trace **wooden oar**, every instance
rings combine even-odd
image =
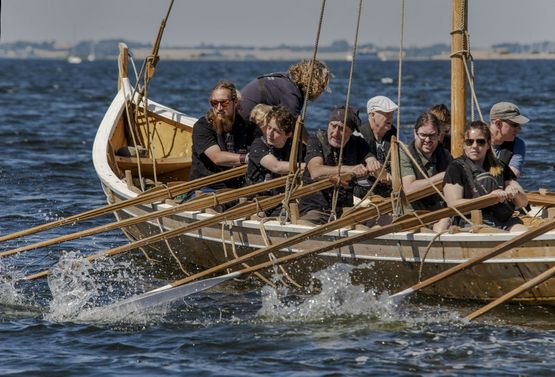
[[[225,221],[229,221],[250,216],[258,211],[263,210],[270,209],[280,204],[284,197],[284,193],[272,197],[260,200],[254,203],[249,203],[227,211],[219,215],[214,216],[185,225],[166,232],[161,233],[139,240],[99,253],[89,256],[85,259],[91,261],[102,257],[115,255],[129,250],[145,246],[152,243],[172,238],[198,229],[216,224]],[[332,186],[334,184],[329,180],[324,180],[299,188],[291,194],[291,199],[295,199],[314,192],[319,191]],[[47,270],[25,277],[26,280],[31,280],[47,276],[48,272]]]
[[[61,243],[67,241],[92,235],[144,222],[154,218],[158,218],[186,211],[193,211],[211,207],[214,203],[223,204],[227,203],[242,197],[262,192],[283,186],[287,177],[280,177],[278,178],[230,191],[190,200],[190,201],[164,210],[160,210],[140,216],[122,220],[66,235],[8,250],[0,253],[0,258],[22,252]]]
[[[555,196],[553,193],[549,193],[543,194],[535,192],[531,192],[533,193],[527,193],[528,200],[530,204],[534,205],[547,206],[555,206]]]
[[[392,295],[391,298],[399,298],[404,297],[453,275],[476,265],[525,243],[555,228],[555,218],[536,228],[533,228],[499,245],[490,249],[484,253],[448,269],[421,282],[416,284],[411,287]]]
[[[245,174],[246,170],[245,165],[234,168],[206,177],[201,178],[188,182],[165,188],[156,188],[150,191],[140,195],[135,198],[126,200],[77,214],[69,217],[16,232],[6,235],[0,237],[0,242],[6,241],[18,238],[64,225],[96,217],[102,215],[130,206],[150,202],[167,198],[172,198],[180,194],[213,184],[222,181],[237,177]]]
[[[200,292],[247,273],[258,271],[275,265],[300,259],[311,255],[333,250],[356,243],[372,239],[392,233],[408,230],[426,224],[435,222],[447,216],[453,216],[458,213],[450,208],[444,208],[418,217],[410,218],[377,228],[374,228],[360,234],[331,242],[324,246],[290,254],[280,258],[263,263],[221,276],[190,282],[201,277],[208,275],[205,271],[171,283],[140,295],[122,301],[109,306],[108,310],[139,310],[162,304]],[[496,195],[488,195],[476,198],[455,207],[461,212],[465,213],[497,203],[498,199]],[[253,258],[265,251],[285,248],[288,242],[284,241],[276,245],[255,251],[218,266],[218,270],[230,267],[242,262],[246,259]],[[211,268],[209,273],[215,272],[215,268]]]
[[[472,320],[484,314],[497,306],[534,287],[540,284],[549,279],[555,275],[555,266],[554,266],[534,278],[514,289],[483,307],[473,312],[464,318],[468,320]]]

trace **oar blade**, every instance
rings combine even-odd
[[[140,295],[135,296],[98,309],[104,311],[109,311],[119,316],[135,312],[143,312],[146,310],[175,301],[206,290],[239,276],[241,273],[239,271],[228,274],[196,281],[190,283],[175,287],[171,285],[167,285],[145,293]]]

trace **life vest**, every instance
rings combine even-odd
[[[476,166],[470,159],[464,157],[456,160],[463,168],[470,186],[473,198],[476,198],[490,193],[498,189],[504,189],[504,184],[503,175],[494,176],[487,172],[481,167]],[[511,218],[515,210],[514,204],[510,202],[502,202],[486,208],[484,212],[486,213],[491,213],[491,215],[497,222],[501,223],[505,222]]]

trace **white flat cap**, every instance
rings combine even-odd
[[[390,112],[397,111],[398,107],[392,100],[387,97],[383,96],[376,96],[369,99],[367,103],[367,112],[375,111]]]

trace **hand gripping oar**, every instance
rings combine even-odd
[[[156,242],[169,239],[201,228],[217,224],[223,221],[230,221],[249,216],[260,210],[270,209],[280,204],[285,194],[281,194],[273,197],[260,200],[256,202],[243,205],[237,208],[231,209],[220,215],[213,216],[209,218],[201,220],[158,234],[142,239],[96,254],[87,257],[87,260],[92,261],[101,257],[110,256],[147,245]],[[313,192],[322,190],[333,185],[332,180],[323,180],[312,184],[301,187],[294,191],[290,198],[295,199]],[[27,281],[46,276],[49,272],[45,270],[25,277]]]
[[[451,208],[444,208],[418,217],[410,218],[377,228],[371,229],[360,234],[331,242],[324,246],[290,254],[283,257],[224,275],[192,282],[187,284],[193,276],[172,282],[172,283],[108,306],[108,310],[127,311],[140,310],[170,302],[208,289],[242,275],[270,267],[274,265],[301,259],[310,255],[338,249],[342,247],[392,233],[408,230],[426,224],[435,222],[445,217],[457,215],[456,211]],[[467,201],[455,207],[463,213],[489,206],[498,202],[497,196],[492,194]],[[230,261],[234,265],[242,262],[261,250],[275,249],[275,247],[268,247]],[[283,248],[283,243],[279,243],[278,249]]]
[[[464,318],[468,320],[472,320],[484,314],[497,306],[534,287],[540,284],[549,279],[555,275],[555,266],[554,266],[532,279],[509,292],[504,295],[472,313]]]
[[[399,298],[407,296],[415,292],[438,282],[457,273],[467,269],[514,248],[535,238],[555,228],[555,218],[536,228],[533,228],[525,232],[490,249],[484,253],[448,269],[421,282],[416,284],[411,287],[392,295],[391,298]]]
[[[92,218],[130,206],[150,202],[167,198],[172,198],[180,194],[210,185],[211,184],[244,175],[247,167],[243,165],[223,172],[166,188],[156,188],[150,191],[140,195],[135,198],[126,200],[77,214],[69,217],[16,232],[6,235],[0,237],[0,242],[14,239],[68,224]]]
[[[193,211],[211,207],[215,202],[219,204],[224,204],[242,197],[250,195],[283,186],[287,177],[280,177],[272,180],[230,191],[194,199],[184,203],[164,210],[160,210],[137,217],[133,217],[123,220],[58,237],[9,250],[0,253],[0,258],[22,252],[48,246],[91,235],[144,222],[152,219],[170,215],[186,211]]]

